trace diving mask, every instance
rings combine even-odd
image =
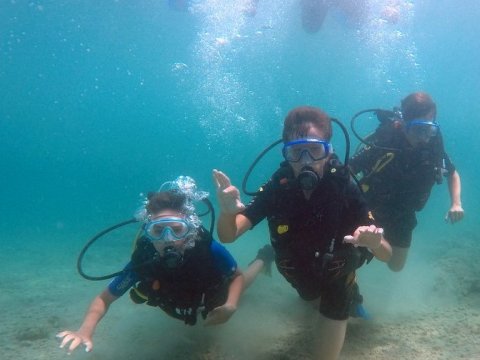
[[[405,127],[406,133],[418,139],[422,140],[427,141],[436,136],[439,132],[440,128],[438,122],[422,119],[416,119],[410,121],[406,123]]]
[[[185,219],[177,217],[165,217],[159,219],[153,220],[145,224],[144,230],[146,237],[152,241],[172,241],[184,239],[186,237],[192,232],[193,228]]]
[[[299,162],[302,158],[304,154],[308,154],[310,158],[314,161],[321,160],[327,158],[329,154],[333,152],[332,146],[329,142],[322,140],[314,138],[304,138],[285,143],[283,148],[282,153],[285,159],[290,162]]]

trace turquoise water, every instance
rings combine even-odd
[[[479,155],[480,109],[479,21],[480,3],[476,1],[432,0],[402,2],[400,22],[391,24],[378,20],[380,1],[372,1],[372,13],[360,29],[347,23],[343,14],[331,12],[319,34],[308,34],[301,30],[297,0],[259,1],[256,17],[242,16],[242,1],[233,3],[217,0],[195,1],[188,12],[171,10],[166,1],[16,1],[0,0],[0,169],[0,236],[2,268],[8,280],[2,280],[1,304],[13,308],[19,299],[41,301],[45,312],[55,313],[61,301],[62,314],[44,316],[59,327],[76,326],[86,305],[104,284],[85,283],[75,272],[76,256],[85,240],[102,228],[130,217],[140,202],[140,193],[156,189],[164,182],[184,173],[195,178],[200,188],[214,193],[210,174],[213,167],[225,171],[238,186],[249,164],[263,148],[280,137],[283,118],[292,107],[304,104],[317,105],[346,123],[356,111],[372,107],[392,108],[411,91],[426,90],[435,98],[447,149],[462,177],[465,220],[456,226],[445,225],[442,219],[449,206],[446,186],[436,187],[429,203],[419,217],[420,224],[416,232],[408,271],[429,271],[425,264],[436,263],[446,248],[474,241],[479,228],[476,216],[480,208],[480,194],[475,163]],[[266,230],[260,227],[252,236],[254,247],[246,240],[229,248],[244,266],[266,239]],[[254,171],[249,187],[253,189],[270,175],[280,160],[278,148]],[[98,260],[115,270],[128,258],[130,231],[118,246],[126,251],[124,260],[119,249],[112,260],[106,250]],[[379,266],[364,275],[367,279],[389,278],[386,268]],[[372,303],[377,313],[395,307],[385,298]],[[337,127],[333,143],[343,157],[344,141]],[[55,289],[55,296],[35,293],[44,288]],[[15,332],[22,327],[22,317],[8,328]],[[72,306],[59,300],[64,296],[77,298]],[[76,312],[74,322],[63,319],[65,314]],[[13,286],[17,292],[4,292]],[[64,289],[71,281],[73,289]],[[378,295],[372,287],[372,299]],[[286,286],[277,278],[278,286]]]

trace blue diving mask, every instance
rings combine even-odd
[[[331,144],[324,140],[313,138],[304,138],[285,143],[283,148],[282,153],[285,159],[289,162],[299,162],[305,154],[308,154],[310,158],[314,161],[321,160],[327,158],[329,154],[333,153],[333,148]]]
[[[165,217],[163,218],[157,219],[146,223],[144,227],[145,236],[152,241],[173,241],[180,240],[185,238],[192,232],[193,228],[185,219],[177,217]]]
[[[423,119],[413,119],[415,120],[408,121],[405,125],[405,129],[407,134],[411,135],[418,139],[422,140],[427,141],[434,137],[438,135],[440,127],[438,123],[434,121]]]

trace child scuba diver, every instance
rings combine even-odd
[[[273,259],[273,253],[270,247],[263,247],[244,274],[238,269],[236,261],[226,249],[212,238],[211,233],[203,227],[192,202],[206,200],[208,193],[197,191],[194,179],[182,176],[175,181],[163,184],[158,192],[149,194],[144,205],[136,215],[143,223],[141,236],[137,239],[131,260],[125,267],[92,302],[79,329],[75,331],[62,331],[57,336],[61,341],[60,348],[68,347],[69,354],[83,343],[87,352],[93,350],[93,334],[97,325],[109,309],[110,305],[129,290],[131,298],[134,302],[157,306],[170,316],[183,321],[188,325],[196,325],[198,313],[204,318],[204,325],[215,325],[225,323],[236,311],[241,293],[254,279],[263,268],[269,266]]]

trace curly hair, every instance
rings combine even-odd
[[[187,201],[187,197],[184,193],[176,191],[166,191],[162,192],[152,192],[148,193],[147,198],[147,202],[145,207],[149,215],[155,214],[163,210],[168,209],[174,210],[184,214],[185,210],[185,206]]]

